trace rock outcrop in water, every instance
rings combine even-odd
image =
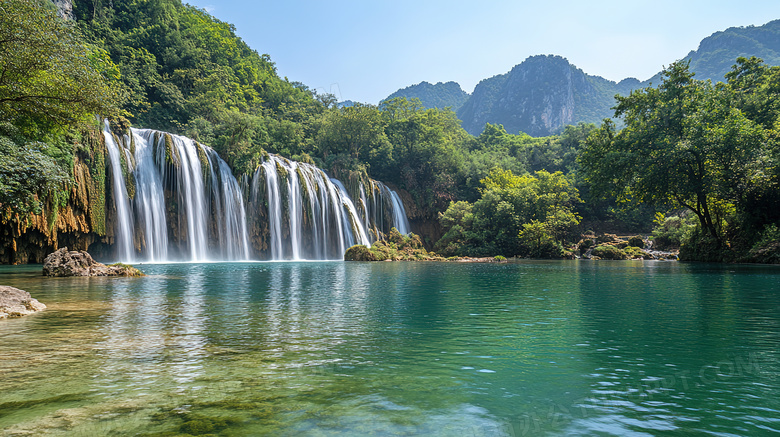
[[[433,252],[429,252],[425,249],[419,236],[412,233],[403,236],[397,229],[392,228],[390,232],[381,240],[375,242],[370,248],[364,245],[355,245],[351,247],[344,253],[344,261],[442,261],[445,259]]]
[[[66,248],[62,248],[47,256],[44,262],[42,275],[56,277],[83,276],[144,276],[139,270],[133,267],[125,265],[106,265],[98,262],[93,259],[90,254],[85,251],[70,251]]]
[[[34,299],[28,292],[9,286],[0,286],[0,319],[7,318],[20,317],[44,310],[47,306]]]

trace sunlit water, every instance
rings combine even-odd
[[[0,283],[26,289],[50,308],[27,318],[0,321],[0,435],[340,435],[440,435],[463,436],[578,435],[760,435],[780,432],[780,269],[774,267],[695,265],[659,262],[587,262],[565,261],[504,264],[392,263],[251,263],[140,265],[147,278],[40,278],[40,266],[0,268]]]

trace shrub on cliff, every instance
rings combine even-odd
[[[644,241],[641,236],[633,236],[635,237],[631,237],[628,241],[628,246],[631,247],[639,248],[643,248],[645,244]]]
[[[627,254],[623,250],[613,245],[604,244],[606,245],[600,245],[596,247],[591,251],[592,255],[603,259],[618,260],[623,260],[627,258]]]
[[[766,227],[759,241],[752,247],[744,261],[751,262],[774,264],[780,264],[780,227],[773,224]]]
[[[371,248],[361,245],[356,245],[349,248],[344,255],[344,261],[378,261],[391,260],[395,261],[406,260],[443,260],[443,258],[436,254],[427,252],[423,246],[419,236],[411,233],[407,235],[400,234],[395,228],[392,228],[390,233],[383,239],[372,244]]]
[[[355,245],[346,250],[344,257],[344,261],[377,261],[382,260],[377,257],[377,254],[367,247],[363,245]]]

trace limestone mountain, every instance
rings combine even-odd
[[[457,112],[466,130],[475,135],[479,134],[487,123],[502,124],[508,133],[524,132],[534,136],[544,136],[560,132],[564,126],[581,122],[597,122],[611,114],[615,94],[625,94],[642,85],[638,80],[630,78],[617,83],[598,76],[588,75],[561,56],[540,55],[530,57],[507,73],[483,80],[476,87],[470,98]]]
[[[442,109],[449,107],[456,111],[468,100],[469,94],[462,90],[461,86],[457,83],[452,81],[444,83],[440,82],[434,84],[424,81],[423,82],[399,90],[388,96],[386,100],[398,97],[404,97],[408,99],[417,98],[420,100],[425,108],[435,108]]]

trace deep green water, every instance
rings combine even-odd
[[[256,263],[140,265],[145,278],[40,278],[40,266],[0,267],[0,283],[26,289],[50,308],[28,318],[0,321],[0,435],[167,435],[186,434],[249,435],[450,435],[454,436],[591,435],[760,435],[780,432],[780,268],[755,266],[692,265],[667,262],[554,261],[507,264],[389,263]]]

